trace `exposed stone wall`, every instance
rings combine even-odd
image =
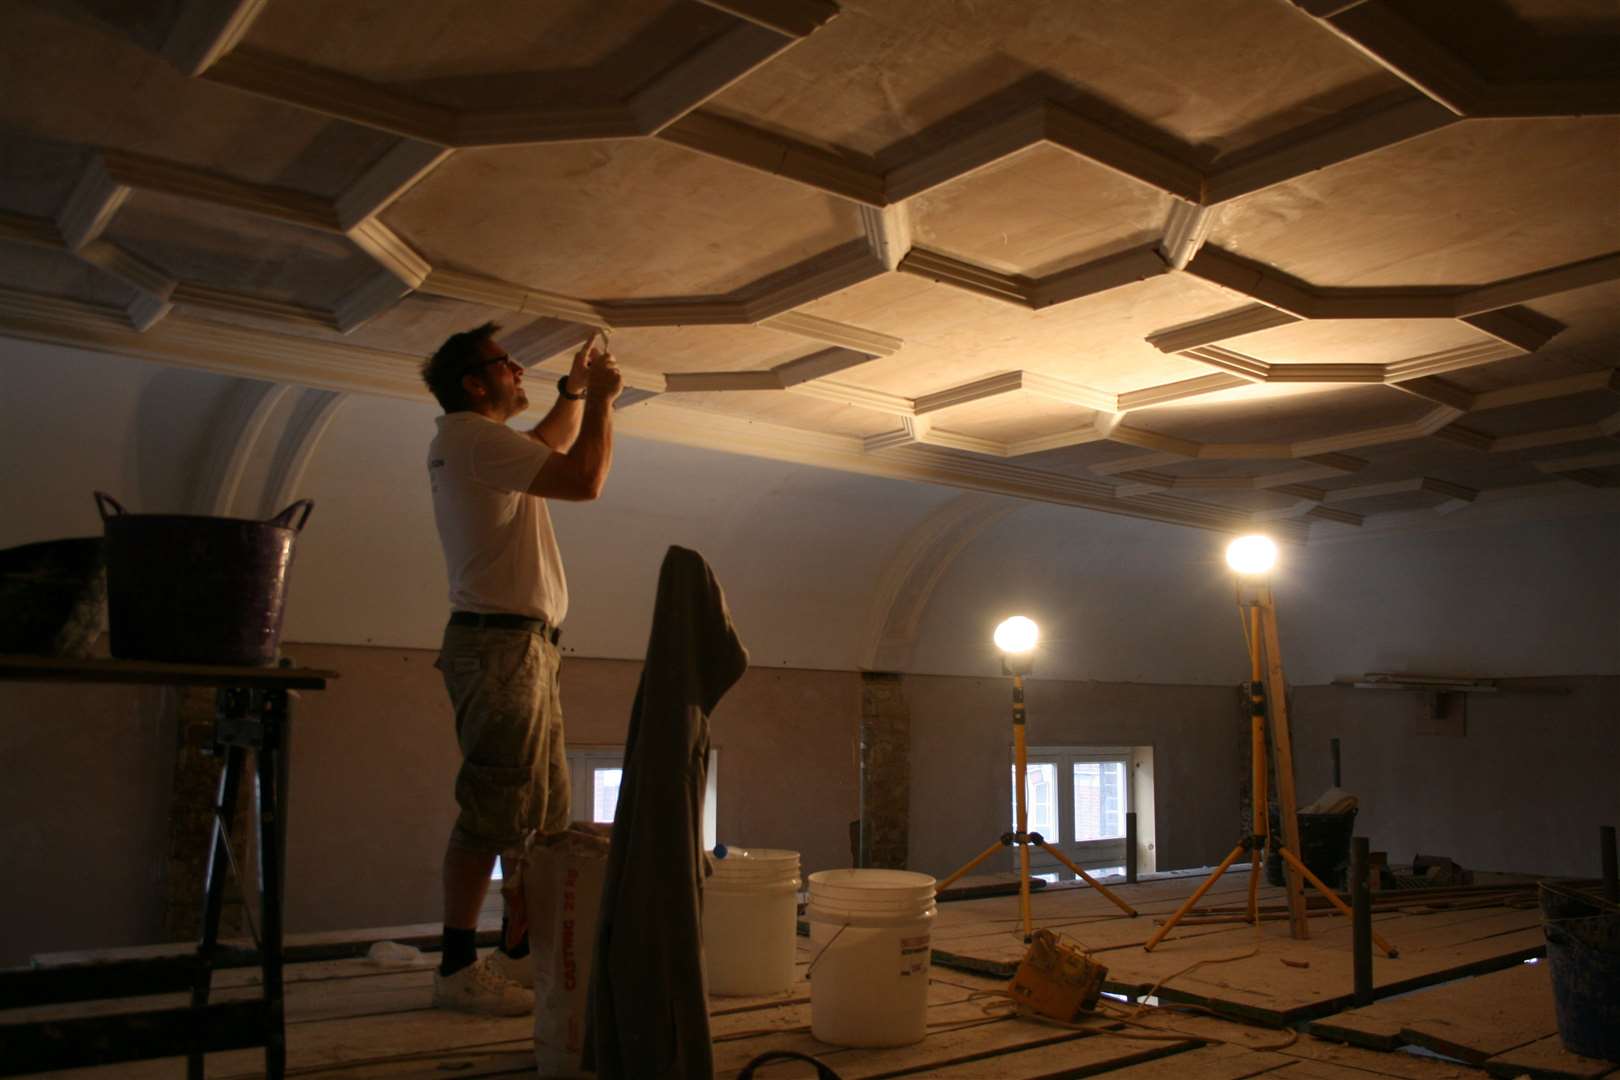
[[[900,675],[888,673],[862,673],[860,745],[860,791],[861,801],[859,866],[900,869],[907,867],[909,851],[911,764],[911,718]]]

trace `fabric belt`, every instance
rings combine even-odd
[[[455,611],[449,617],[450,625],[498,629],[521,630],[537,634],[554,645],[558,643],[560,636],[560,628],[550,625],[543,619],[505,613],[482,613]]]

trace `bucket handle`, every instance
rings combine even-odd
[[[94,500],[103,522],[114,516],[121,516],[127,513],[124,507],[108,493],[97,491],[93,493]],[[109,505],[113,511],[109,513]]]
[[[313,508],[313,500],[307,499],[300,499],[290,505],[279,513],[268,519],[265,523],[273,526],[290,528],[297,532],[302,530]],[[292,523],[294,517],[301,509],[303,513],[298,517],[296,525]]]

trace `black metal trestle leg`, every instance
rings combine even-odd
[[[198,967],[194,978],[191,1002],[194,1009],[208,1004],[211,987],[212,968],[222,912],[224,889],[231,859],[229,848],[230,838],[227,824],[236,808],[246,751],[239,745],[226,748],[225,762],[220,778],[211,829],[212,837],[206,880],[202,932],[198,950]],[[199,1052],[188,1056],[187,1080],[204,1080],[204,1056]],[[219,709],[228,708],[226,696],[231,691],[220,691]]]
[[[257,784],[259,889],[262,918],[261,952],[267,1027],[265,1053],[267,1080],[283,1080],[286,1061],[283,970],[283,911],[286,846],[286,814],[288,771],[288,695],[284,692],[267,692],[263,698],[263,746],[256,752]]]

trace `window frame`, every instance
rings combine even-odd
[[[1120,763],[1123,767],[1121,822],[1134,808],[1133,758],[1135,747],[1035,746],[1026,748],[1026,784],[1028,768],[1038,764],[1054,764],[1057,780],[1058,840],[1045,839],[1068,859],[1085,869],[1120,866],[1125,864],[1126,837],[1077,842],[1074,800],[1073,768],[1075,764],[1098,763]],[[1059,861],[1039,846],[1030,850],[1031,873],[1069,872]],[[1014,873],[1019,870],[1018,852],[1015,846],[1009,852]],[[1009,776],[1016,767],[1016,748],[1009,748]],[[1017,796],[1010,778],[1008,791],[1010,800]]]

